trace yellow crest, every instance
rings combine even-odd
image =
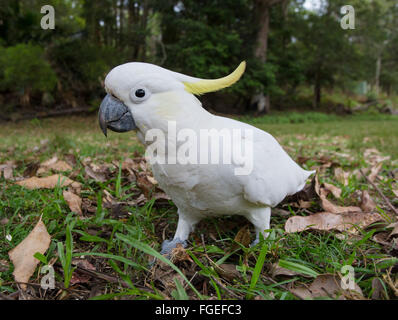
[[[203,79],[199,79],[195,82],[184,82],[185,90],[191,93],[196,95],[200,95],[205,93],[217,91],[230,86],[237,82],[245,71],[246,63],[244,60],[231,74],[222,78],[216,79],[209,79],[211,80]]]

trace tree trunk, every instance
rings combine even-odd
[[[263,63],[266,63],[268,42],[269,28],[270,17],[269,14],[270,8],[274,5],[283,1],[284,0],[255,0],[255,4],[254,7],[256,19],[256,23],[259,28],[256,38],[256,43],[254,51],[254,57]],[[269,95],[265,96],[263,92],[257,92],[252,96],[251,100],[251,104],[256,105],[257,113],[269,113],[270,109],[270,99]]]
[[[123,47],[123,41],[124,31],[123,33],[124,25],[124,1],[120,1],[119,8],[119,21],[120,25],[119,38],[119,49],[122,49]]]
[[[314,87],[314,94],[313,109],[319,109],[321,100],[321,84],[319,78],[319,76],[316,76]]]
[[[379,54],[376,61],[375,81],[375,92],[378,97],[380,90],[380,79],[381,67],[381,63],[382,57],[381,59],[381,54]]]
[[[255,1],[256,18],[256,22],[259,27],[259,30],[256,37],[256,45],[254,55],[257,58],[262,62],[265,63],[266,59],[268,41],[269,25],[269,6],[268,1],[260,0]]]

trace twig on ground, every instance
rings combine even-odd
[[[396,215],[398,216],[398,211],[391,203],[388,199],[378,187],[363,173],[362,169],[359,169],[360,172],[365,178],[374,188],[381,196],[383,199],[395,214]]]
[[[219,281],[216,277],[212,276],[211,278],[223,289],[227,292],[232,296],[238,299],[242,299],[242,297],[241,297],[233,292],[233,291],[229,289],[225,286],[223,285],[221,281]]]

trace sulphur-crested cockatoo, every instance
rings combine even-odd
[[[118,66],[111,70],[104,81],[107,94],[100,106],[99,117],[100,126],[106,136],[107,128],[117,132],[136,130],[139,138],[147,147],[146,155],[151,163],[153,173],[160,186],[171,198],[178,209],[179,220],[174,238],[163,242],[161,254],[169,253],[180,242],[184,247],[190,233],[198,222],[205,217],[228,215],[243,215],[254,225],[256,232],[256,239],[253,244],[258,243],[260,233],[266,238],[270,223],[271,209],[286,197],[299,191],[304,187],[306,180],[314,171],[307,171],[298,166],[282,148],[273,136],[253,126],[232,119],[214,115],[205,110],[195,96],[214,91],[230,86],[239,80],[245,69],[245,62],[241,63],[236,70],[224,78],[209,80],[196,78],[168,70],[152,64],[133,62]]]

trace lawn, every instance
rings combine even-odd
[[[253,248],[247,246],[253,238],[252,227],[244,218],[236,217],[203,220],[191,236],[187,250],[180,248],[168,260],[158,254],[162,240],[172,238],[177,222],[176,207],[156,187],[148,169],[141,159],[144,150],[133,133],[119,134],[111,132],[106,139],[99,129],[96,117],[75,117],[2,124],[0,132],[0,164],[7,164],[12,167],[12,177],[0,176],[0,295],[13,299],[21,294],[12,274],[14,268],[7,253],[27,237],[41,217],[51,237],[50,245],[29,281],[27,294],[34,298],[50,299],[281,299],[320,298],[334,299],[342,296],[348,299],[396,299],[398,292],[398,260],[397,235],[392,231],[396,217],[390,205],[398,207],[398,118],[374,115],[344,117],[310,114],[275,115],[259,118],[243,118],[248,122],[274,135],[290,155],[306,169],[317,168],[319,182],[333,185],[341,192],[340,197],[334,197],[330,191],[326,198],[338,207],[361,206],[365,190],[375,204],[370,210],[383,218],[372,225],[341,230],[319,230],[315,228],[298,232],[286,232],[285,225],[287,218],[297,216],[308,217],[325,209],[319,199],[303,199],[278,206],[271,219],[271,232],[269,237]],[[62,174],[81,184],[79,192],[82,212],[72,212],[65,198],[65,191],[72,187],[63,187],[59,184],[52,188],[29,189],[15,183],[31,176],[45,176],[56,173],[60,169],[43,167],[43,162],[49,160],[66,162],[71,169],[61,169]],[[308,293],[304,286],[316,286],[318,281],[336,279],[343,273],[342,266],[352,266],[360,293],[337,290],[331,283],[327,294]],[[41,268],[49,263],[55,269],[55,290],[40,289]],[[359,169],[372,178],[379,191],[360,174]]]

